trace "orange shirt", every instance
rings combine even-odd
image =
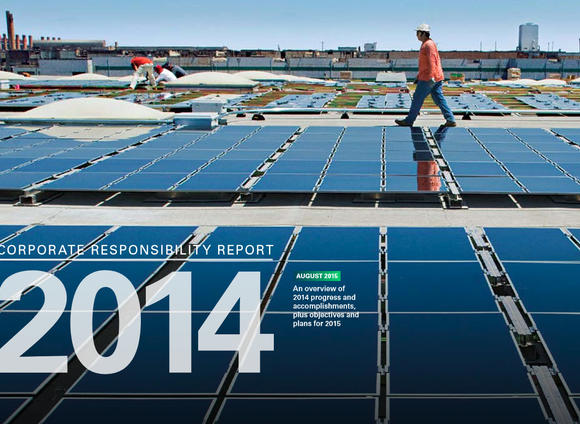
[[[131,60],[131,64],[135,67],[138,68],[141,66],[145,64],[149,64],[153,63],[151,59],[145,57],[141,57],[137,56],[139,57],[135,57]]]
[[[423,81],[428,81],[434,78],[436,82],[445,80],[437,47],[433,40],[429,39],[422,44],[419,55],[419,71],[417,79]]]

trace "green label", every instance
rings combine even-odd
[[[301,272],[297,272],[295,279],[301,281],[314,281],[337,282],[341,282],[341,271],[303,271]]]

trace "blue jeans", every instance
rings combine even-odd
[[[442,82],[423,81],[419,80],[412,100],[411,108],[408,115],[405,119],[405,121],[412,124],[416,119],[418,115],[426,97],[430,94],[434,102],[441,110],[446,120],[451,122],[455,122],[454,117],[447,103],[442,91]]]

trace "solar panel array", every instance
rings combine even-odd
[[[245,94],[239,95],[234,98],[226,97],[226,107],[235,106],[260,96],[264,93],[249,93]],[[191,109],[193,104],[197,101],[200,101],[200,98],[196,99],[187,100],[169,105],[166,106],[173,110],[182,109]],[[218,97],[213,95],[210,97]]]
[[[57,93],[51,93],[38,96],[22,97],[15,98],[4,100],[0,100],[0,109],[5,108],[17,108],[28,109],[40,106],[58,101],[76,98],[91,97],[96,95],[96,93],[65,92],[64,92]]]
[[[84,127],[54,127],[32,131],[24,131],[16,127],[3,127],[0,136],[11,137],[0,142],[0,188],[10,190],[20,189],[87,163],[140,142],[145,139],[167,130],[167,127],[119,127],[104,128]]]
[[[475,111],[480,110],[506,110],[506,107],[494,101],[484,94],[473,94],[465,93],[458,96],[446,96],[446,99],[451,109],[466,109]]]
[[[367,109],[371,108],[382,109],[409,109],[411,105],[411,96],[407,93],[389,93],[385,95],[363,95],[357,105],[357,109]]]
[[[580,194],[579,175],[575,166],[580,162],[580,149],[541,129],[520,129],[474,128],[470,129],[452,128],[451,130],[441,129],[434,132],[439,148],[461,188],[462,193],[497,193],[566,194]]]
[[[51,127],[29,130],[15,126],[2,126],[0,130],[0,189],[14,191],[32,188],[50,191],[108,191],[256,193],[280,192],[297,193],[443,193],[449,191],[422,128],[380,127],[308,127],[303,130],[293,126],[226,126],[210,132],[175,129],[168,126],[150,127]],[[437,152],[451,169],[446,181],[456,180],[462,193],[549,194],[555,195],[580,194],[580,150],[576,144],[580,137],[577,129],[548,131],[540,129],[439,128],[431,130],[437,142]],[[559,132],[568,139],[555,135]]]
[[[71,88],[127,88],[131,81],[113,80],[115,79],[105,80],[96,80],[66,79],[51,80],[40,80],[36,79],[16,80],[11,81],[11,85],[19,85],[23,87],[35,88],[42,87]]]
[[[125,370],[108,376],[85,371],[65,387],[56,387],[57,406],[44,412],[48,423],[77,422],[82,415],[90,422],[100,422],[114,410],[115,416],[157,423],[161,412],[173,407],[171,415],[200,422],[210,414],[219,423],[246,422],[293,422],[308,418],[312,422],[375,422],[378,418],[393,422],[459,422],[543,423],[548,422],[526,358],[521,355],[511,326],[505,321],[498,297],[466,228],[358,228],[220,227],[212,231],[200,249],[182,261],[179,270],[193,272],[192,309],[194,334],[238,271],[259,271],[262,296],[269,295],[260,332],[275,335],[275,352],[262,352],[260,374],[238,374],[233,352],[201,352],[193,346],[193,374],[168,373],[168,303],[158,303],[142,310],[142,335],[137,355]],[[580,270],[580,229],[485,228],[485,233],[500,266],[504,268],[523,312],[529,314],[553,365],[572,396],[580,397],[578,297],[577,275]],[[87,246],[160,243],[177,245],[188,242],[197,227],[63,227],[39,226],[28,228],[1,226],[0,242],[6,246],[33,243],[82,244],[88,250],[74,259],[65,254],[16,256],[1,259],[0,280],[20,270],[35,268],[52,272],[64,282],[69,300],[64,315],[31,353],[38,355],[72,355],[69,337],[70,300],[82,278],[95,270],[110,269],[123,273],[141,291],[168,259],[167,254],[125,255],[113,261]],[[341,282],[324,284],[342,286],[346,294],[355,294],[356,318],[342,319],[342,326],[293,328],[295,286],[312,286],[297,280],[299,272],[341,271]],[[26,402],[24,411],[47,401],[36,392],[41,386],[52,388],[51,376],[44,374],[4,374],[0,384],[0,418],[5,419]],[[17,301],[1,304],[0,340],[2,344],[27,323],[43,303],[43,295],[35,288]],[[260,256],[246,252],[224,262],[210,246],[272,244],[272,251]],[[96,297],[95,329],[117,309],[113,298],[104,295]],[[237,311],[225,321],[221,332],[236,332]],[[233,367],[233,378],[224,378]]]
[[[518,96],[517,99],[526,104],[540,110],[580,110],[580,102],[550,93],[545,94],[536,94],[529,96]]]
[[[272,101],[265,106],[267,108],[276,108],[280,107],[285,108],[294,108],[298,109],[307,108],[322,108],[336,97],[336,93],[315,93],[307,95],[306,94],[292,95],[287,95],[280,99]]]

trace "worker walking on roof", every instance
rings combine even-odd
[[[422,44],[419,55],[419,72],[417,78],[417,85],[413,97],[411,107],[409,113],[405,119],[395,121],[397,125],[404,126],[412,126],[420,111],[426,97],[430,94],[434,102],[441,110],[446,120],[444,127],[455,127],[456,123],[452,113],[443,94],[442,88],[444,77],[441,61],[437,47],[435,43],[430,37],[431,27],[425,23],[416,28],[416,34],[418,39]]]
[[[169,62],[166,62],[162,67],[170,71],[178,78],[180,78],[187,75],[187,73],[184,69],[177,65],[175,65]]]
[[[155,66],[155,71],[158,75],[155,81],[157,85],[158,84],[164,82],[166,82],[175,81],[177,78],[172,72],[167,69],[163,68],[160,64]]]
[[[131,61],[131,67],[133,68],[134,72],[130,85],[131,90],[135,88],[141,77],[145,77],[153,87],[156,85],[155,79],[153,73],[153,61],[146,57],[134,57]]]

